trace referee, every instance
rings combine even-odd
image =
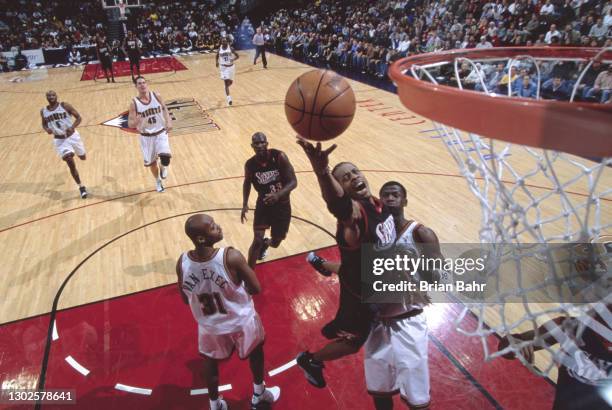
[[[264,36],[260,27],[258,27],[255,34],[254,34],[252,42],[256,47],[256,53],[254,59],[254,66],[256,63],[258,58],[261,54],[264,69],[268,68],[267,67],[267,62],[265,50],[265,41]]]

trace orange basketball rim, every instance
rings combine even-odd
[[[430,75],[422,75],[422,68],[451,64],[455,61],[474,61],[519,60],[524,58],[582,62],[589,67],[595,59],[607,63],[612,63],[612,49],[539,47],[513,47],[446,51],[412,56],[399,60],[391,66],[389,74],[397,86],[400,99],[405,106],[414,112],[433,121],[482,136],[528,146],[570,153],[587,157],[612,157],[612,104],[586,103],[521,98],[461,89],[434,83]]]

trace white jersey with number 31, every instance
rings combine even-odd
[[[227,248],[219,248],[211,259],[204,262],[194,262],[186,251],[181,257],[182,277],[182,290],[186,295],[190,305],[193,316],[202,328],[210,334],[225,334],[234,332],[248,322],[256,313],[252,299],[242,284],[238,285],[233,283],[227,269],[226,261],[227,255]]]

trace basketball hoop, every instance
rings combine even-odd
[[[543,72],[552,73],[556,65],[578,63],[584,65],[568,98],[574,100],[583,77],[594,61],[612,63],[612,49],[534,47],[457,50],[412,56],[398,61],[391,66],[389,75],[397,85],[400,99],[408,109],[433,121],[435,128],[482,207],[480,241],[495,251],[504,248],[510,252],[494,252],[493,268],[484,273],[488,284],[498,292],[485,303],[471,303],[470,307],[479,320],[476,328],[464,329],[467,306],[457,320],[458,330],[467,335],[481,338],[486,360],[512,352],[534,373],[546,376],[559,364],[584,370],[584,363],[589,362],[588,372],[573,375],[586,383],[597,384],[609,377],[611,369],[601,362],[591,361],[577,345],[580,337],[587,328],[609,342],[612,338],[611,288],[612,235],[612,104],[542,100],[540,85]],[[537,292],[555,292],[559,296],[584,275],[577,262],[587,260],[573,251],[585,244],[593,248],[596,261],[604,266],[604,270],[592,270],[586,284],[568,299],[560,298],[552,303],[533,302],[532,296]],[[514,67],[536,76],[537,88],[534,99],[513,97]],[[501,351],[491,352],[486,339],[493,334],[506,335],[530,330],[536,331],[534,339],[527,341],[509,338],[510,345]],[[485,78],[486,69],[499,69],[501,63],[507,71],[507,91],[489,90]],[[558,316],[573,317],[577,326],[551,326],[544,335],[537,333],[538,327]],[[542,347],[544,361],[535,366],[522,356],[521,350],[527,346]],[[524,278],[534,260],[541,262],[537,269],[542,282],[527,285]],[[511,301],[517,303],[523,313],[510,317],[505,307]],[[501,274],[504,263],[513,265],[513,275]],[[551,335],[561,347],[550,347],[543,339]],[[500,293],[500,283],[513,283],[515,288]],[[570,270],[560,268],[559,255],[565,258]],[[466,72],[471,69],[469,76],[460,76],[459,66]],[[467,90],[466,78],[471,77],[472,90]],[[595,311],[601,321],[594,320]],[[491,323],[485,323],[485,314]]]

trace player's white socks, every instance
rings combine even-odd
[[[265,383],[259,384],[259,385],[254,383],[253,385],[254,389],[254,393],[258,395],[261,395],[265,390]]]
[[[157,178],[156,181],[156,188],[157,192],[164,192],[165,188],[163,186],[161,178]]]

